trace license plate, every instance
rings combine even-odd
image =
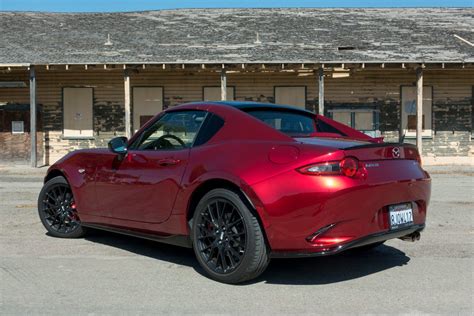
[[[409,226],[413,224],[413,214],[412,207],[411,203],[406,203],[402,204],[389,206],[389,217],[390,229],[397,229]]]

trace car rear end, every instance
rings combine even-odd
[[[266,230],[273,256],[308,256],[332,254],[348,249],[395,238],[402,238],[408,240],[417,240],[425,225],[426,213],[430,197],[431,186],[429,174],[421,168],[419,155],[415,146],[407,144],[378,143],[345,139],[313,138],[296,138],[299,144],[300,157],[292,168],[256,185],[252,188],[262,201],[270,224]],[[321,154],[321,148],[325,150],[326,154]]]

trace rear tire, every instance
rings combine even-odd
[[[74,196],[66,179],[60,175],[51,179],[45,183],[39,195],[38,202],[38,210],[40,219],[43,225],[52,236],[63,238],[75,238],[82,237],[85,233],[85,228],[82,227],[75,206]]]
[[[269,258],[264,235],[256,217],[248,208],[236,192],[225,189],[214,189],[206,194],[199,202],[194,213],[192,227],[193,248],[200,265],[211,278],[220,282],[232,284],[240,283],[258,277],[268,266]]]

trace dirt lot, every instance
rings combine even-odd
[[[474,170],[462,167],[452,168],[446,167],[430,168],[433,179],[433,191],[426,229],[417,244],[394,240],[365,255],[349,253],[332,257],[290,260],[273,260],[265,273],[258,279],[245,285],[233,286],[216,283],[203,276],[191,250],[179,248],[103,232],[96,232],[84,239],[68,240],[49,237],[41,225],[36,212],[36,201],[45,169],[0,166],[0,315],[17,314],[102,314],[199,313],[214,314],[247,313],[290,313],[327,314],[379,313],[414,314],[424,313],[447,314],[473,314],[473,254]]]

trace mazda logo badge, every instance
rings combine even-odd
[[[398,147],[394,147],[392,150],[392,156],[395,158],[400,158],[400,148]]]

